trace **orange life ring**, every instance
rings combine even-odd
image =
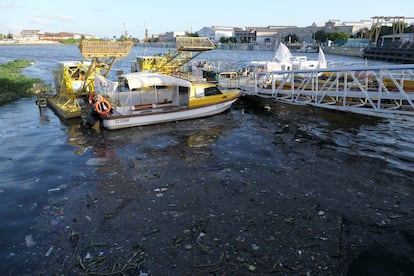
[[[96,112],[100,114],[101,115],[105,115],[109,114],[109,113],[111,109],[111,105],[109,101],[101,97],[101,98],[97,100],[95,104],[95,108]]]
[[[102,99],[102,96],[98,94],[91,94],[89,97],[89,105],[92,106],[99,100]]]

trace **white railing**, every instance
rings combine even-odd
[[[239,75],[237,85],[247,94],[273,98],[280,101],[295,104],[308,105],[357,113],[389,118],[400,118],[414,121],[414,64],[410,65],[372,66],[359,66],[338,68],[271,72],[263,73],[253,72],[243,75]]]

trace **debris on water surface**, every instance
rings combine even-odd
[[[205,236],[206,234],[204,232],[200,232],[200,233],[197,238],[197,240],[199,240]]]
[[[86,163],[87,165],[94,166],[99,166],[104,165],[110,160],[107,158],[90,158]]]
[[[114,176],[118,174],[117,172],[113,172],[105,174],[105,176]]]
[[[55,219],[51,221],[51,225],[56,226],[58,225],[64,220],[64,216],[62,215],[55,218]]]
[[[46,257],[49,257],[51,254],[54,248],[53,246],[50,246],[48,250],[45,254]]]
[[[139,276],[147,276],[150,275],[146,272],[144,272],[140,270]]]
[[[53,188],[48,189],[48,191],[49,193],[56,192],[60,191],[66,187],[66,185],[60,185],[60,186]]]
[[[256,271],[256,267],[252,265],[249,265],[248,267],[249,271],[253,271],[252,272]]]
[[[31,234],[30,235],[26,235],[25,238],[26,246],[28,247],[32,247],[32,246],[36,245],[36,243],[33,238]]]

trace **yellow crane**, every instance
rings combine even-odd
[[[79,50],[86,61],[79,61],[59,62],[58,69],[53,72],[55,82],[56,94],[46,99],[49,107],[54,110],[57,115],[64,119],[81,117],[81,106],[84,99],[95,92],[94,87],[95,74],[101,75],[107,77],[112,67],[116,60],[123,58],[129,55],[133,44],[132,41],[93,41],[83,40],[79,46]]]
[[[215,49],[217,45],[207,37],[176,37],[176,49],[168,52],[164,55],[143,56],[137,57],[135,65],[135,71],[157,72],[169,75],[175,74],[182,66],[186,64],[191,60],[195,58],[199,55],[205,52]]]

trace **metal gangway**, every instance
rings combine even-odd
[[[386,118],[396,118],[414,121],[414,64],[408,65],[366,66],[304,70],[268,72],[251,72],[247,74],[226,75],[219,79],[220,86],[241,88],[244,94],[264,97],[291,104],[312,106]]]
[[[127,57],[130,53],[133,43],[132,41],[96,41],[82,40],[80,46],[79,44],[79,49],[83,57],[88,60],[91,60],[92,64],[89,69],[88,73],[92,72],[98,67],[100,68],[104,77],[107,77],[112,67],[116,60],[121,59]]]
[[[156,72],[165,74],[170,75],[176,75],[182,66],[184,65],[201,54],[208,51],[214,50],[217,46],[207,37],[176,37],[176,49],[168,52],[164,55],[155,55],[151,56],[137,57],[137,59],[135,67],[137,67],[131,71],[139,71]]]
[[[88,66],[84,77],[86,81],[83,82],[81,89],[81,91],[87,91],[89,87],[94,87],[94,78],[90,76],[92,76],[96,73],[98,73],[106,78],[112,68],[114,63],[118,60],[126,57],[130,54],[133,43],[132,41],[110,41],[88,40],[82,40],[79,46],[79,49],[82,55],[85,59],[90,61],[90,65]],[[70,79],[65,82],[70,84]]]

